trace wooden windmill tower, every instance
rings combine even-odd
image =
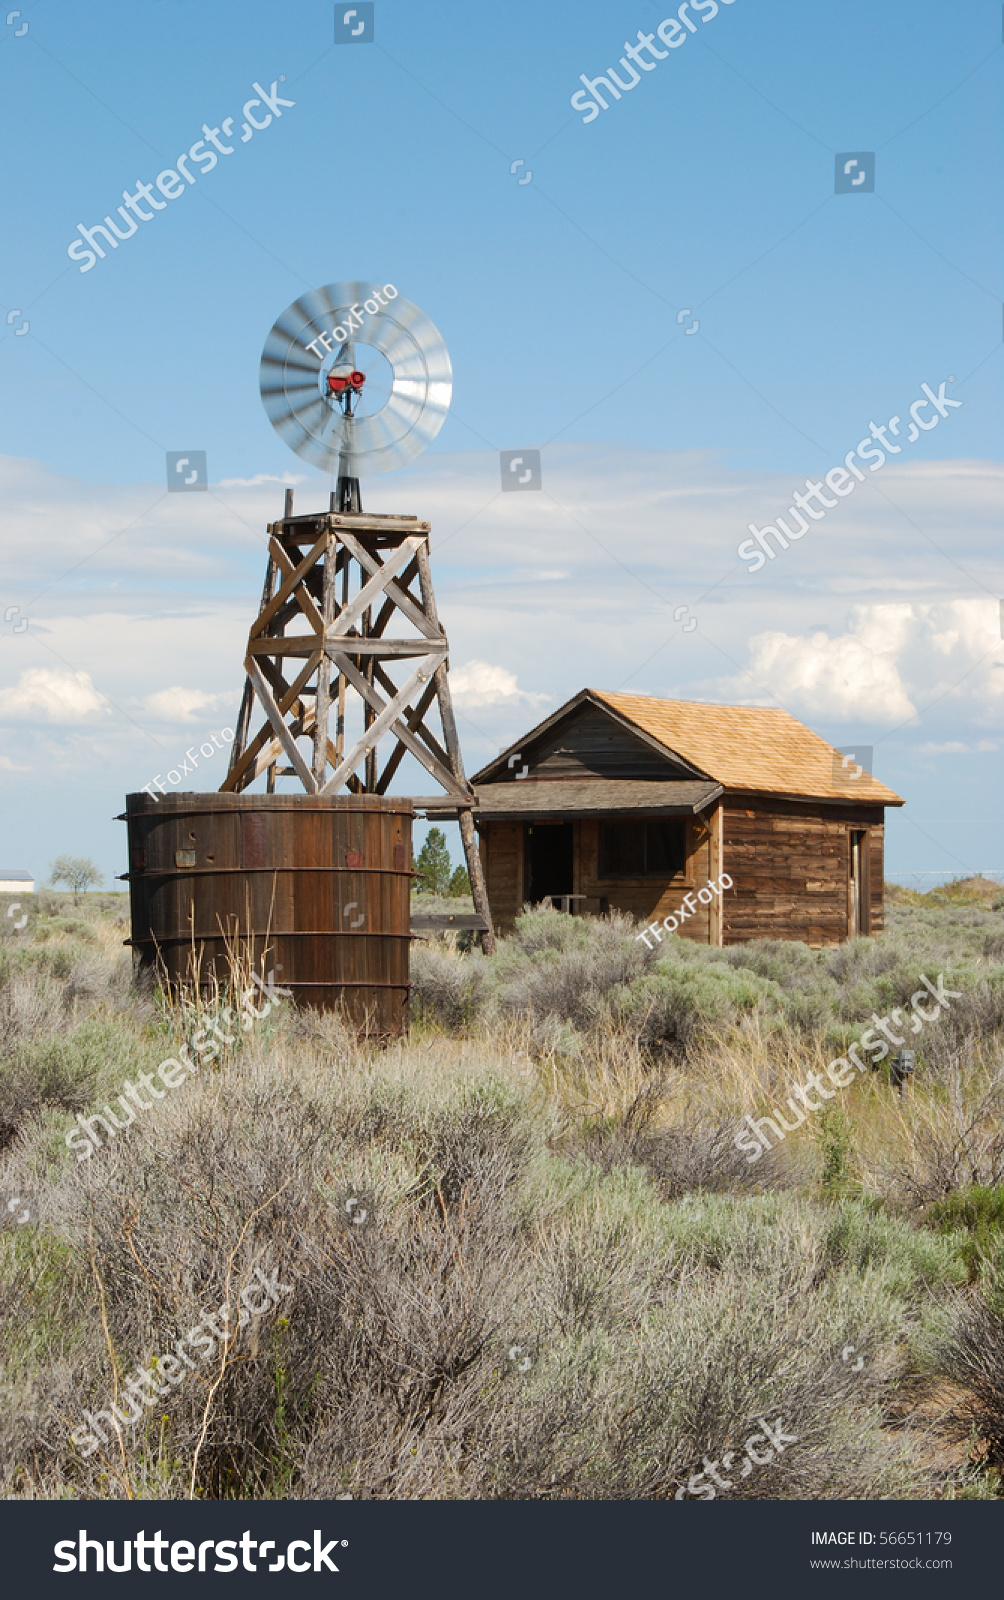
[[[269,793],[279,777],[297,777],[307,794],[385,794],[407,752],[417,760],[455,803],[476,908],[487,924],[486,947],[493,946],[491,919],[472,814],[475,797],[465,777],[448,678],[448,642],[437,613],[429,556],[430,524],[414,517],[363,513],[358,478],[366,473],[389,471],[414,459],[439,431],[447,413],[453,381],[448,353],[435,325],[392,287],[345,282],[314,291],[289,306],[268,335],[261,362],[261,397],[274,428],[299,456],[338,475],[328,511],[293,516],[293,490],[287,490],[283,519],[269,526],[269,552],[261,608],[250,632],[245,663],[246,680],[224,792],[239,792],[264,773]],[[356,365],[357,342],[378,352],[390,380],[382,386]]]

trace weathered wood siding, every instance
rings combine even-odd
[[[879,932],[883,924],[883,813],[881,807],[823,806],[731,795],[723,806],[723,869],[735,882],[723,899],[723,943],[732,944],[755,938],[797,939],[816,947],[838,943],[850,936],[852,914],[850,890],[850,831],[867,829],[870,890],[869,932]]]
[[[620,727],[610,717],[587,707],[555,733],[528,747],[522,758],[529,768],[530,775],[538,779],[570,779],[591,777],[615,779],[670,779],[687,775],[687,768],[661,754],[643,739]]]
[[[622,910],[646,924],[679,913],[688,892],[697,911],[680,924],[679,936],[704,943],[733,944],[756,938],[797,939],[814,946],[837,944],[851,936],[853,907],[850,886],[850,842],[852,830],[867,830],[869,933],[880,933],[884,926],[884,832],[882,807],[820,806],[771,799],[762,795],[730,796],[709,816],[707,828],[700,819],[688,820],[687,871],[670,881],[652,878],[600,878],[598,873],[599,819],[574,819],[573,892],[587,897],[575,904],[576,915],[599,915],[608,910]],[[482,849],[493,919],[500,934],[509,933],[523,903],[523,821],[486,822],[482,826]],[[700,904],[697,893],[724,871],[734,884],[709,906]]]
[[[869,823],[869,915],[870,919],[869,934],[878,934],[884,930],[884,829],[881,811],[877,823]]]
[[[587,897],[575,903],[574,912],[579,915],[599,915],[608,910],[621,910],[647,923],[678,913],[688,892],[697,910],[680,924],[680,935],[707,944],[718,930],[710,908],[699,901],[697,892],[706,886],[712,862],[712,836],[697,821],[687,821],[687,871],[670,880],[651,877],[600,878],[598,869],[599,821],[590,819],[573,820],[573,893]],[[523,822],[490,822],[482,825],[483,852],[489,900],[496,929],[503,935],[510,932],[523,902]]]
[[[687,894],[697,910],[680,924],[679,935],[705,944],[710,941],[711,927],[710,908],[698,901],[698,891],[706,887],[711,865],[711,837],[697,820],[687,819],[687,860],[685,872],[669,880],[652,877],[602,878],[598,874],[599,820],[588,819],[577,822],[577,876],[576,891],[589,897],[579,908],[588,914],[602,900],[604,909],[624,911],[646,924],[662,920],[672,913],[678,915]]]
[[[523,855],[522,848],[523,822],[486,822],[481,829],[482,852],[489,902],[496,931],[504,935],[510,932],[523,903]]]

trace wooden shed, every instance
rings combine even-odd
[[[583,690],[472,778],[477,798],[475,814],[495,928],[507,932],[523,904],[545,900],[580,916],[621,909],[645,923],[677,920],[680,936],[720,946],[758,938],[798,939],[817,947],[882,930],[884,900],[884,808],[905,802],[784,710],[693,703]],[[429,801],[428,816],[450,814]]]

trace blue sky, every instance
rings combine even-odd
[[[439,438],[414,468],[363,485],[367,506],[430,518],[439,607],[449,632],[469,771],[584,684],[686,698],[783,704],[836,744],[873,743],[877,773],[909,802],[890,822],[889,870],[1003,868],[1000,595],[1002,9],[996,0],[742,0],[686,10],[697,29],[588,125],[570,103],[583,75],[595,79],[674,10],[644,1],[489,6],[376,0],[374,43],[336,46],[332,4],[144,3],[93,8],[39,0],[0,32],[5,131],[3,279],[2,370],[4,517],[0,649],[4,857],[41,875],[58,850],[94,855],[109,874],[123,869],[121,799],[235,716],[245,635],[261,589],[265,521],[281,508],[282,481],[297,481],[297,509],[323,504],[328,482],[292,455],[267,423],[256,389],[261,344],[275,317],[303,290],[346,278],[391,282],[435,321],[452,353],[455,403]],[[799,544],[751,575],[735,555],[751,519],[761,527],[869,432],[946,379],[960,406],[886,465]],[[67,245],[229,116],[234,151],[85,273]],[[205,449],[212,493],[166,497],[164,453]],[[500,496],[498,451],[540,448],[543,492]],[[835,155],[875,151],[875,193],[834,194]],[[254,82],[295,103],[243,144],[237,137]]]

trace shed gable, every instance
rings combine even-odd
[[[568,780],[598,778],[616,780],[666,781],[691,777],[694,770],[657,747],[655,741],[634,732],[619,720],[593,705],[585,704],[533,741],[526,741],[512,767],[500,767],[495,775],[498,780],[515,779],[524,764],[528,769],[526,780]]]

